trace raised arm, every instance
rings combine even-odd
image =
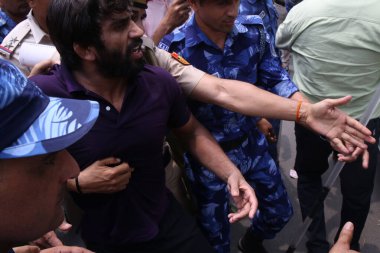
[[[177,27],[181,25],[188,19],[191,9],[189,3],[185,0],[174,0],[169,7],[165,15],[160,22],[152,37],[153,40],[157,45],[163,37],[167,34],[171,32]]]

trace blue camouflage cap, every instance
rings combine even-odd
[[[77,141],[91,129],[97,119],[99,112],[99,106],[97,102],[85,100],[79,100],[48,97],[31,81],[27,79],[21,71],[10,62],[0,59],[0,159],[7,159],[34,156],[59,151],[69,146]]]

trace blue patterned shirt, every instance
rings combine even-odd
[[[288,97],[298,90],[291,81],[287,73],[281,66],[280,59],[272,52],[273,47],[269,43],[264,33],[264,45],[260,45],[261,35],[259,28],[264,32],[262,21],[260,17],[256,16],[241,16],[235,23],[233,30],[228,35],[223,50],[214,44],[200,29],[197,24],[193,15],[185,24],[163,38],[163,40],[159,43],[159,47],[171,52],[177,52],[197,68],[215,76],[223,78],[240,80],[254,84],[258,84],[266,88],[271,89],[281,96]],[[199,121],[203,123],[215,137],[218,142],[224,142],[238,139],[245,135],[251,135],[254,131],[255,139],[258,134],[255,125],[256,121],[254,118],[235,113],[214,105],[201,103],[196,101],[191,101],[190,106],[192,111]],[[265,138],[261,135],[256,141],[263,150],[266,149],[266,145]],[[264,51],[260,57],[260,50]]]
[[[264,26],[270,37],[271,43],[275,46],[275,35],[277,30],[278,24],[277,25],[278,14],[272,0],[241,0],[239,7],[239,15],[257,15],[261,17],[263,21]]]
[[[3,41],[6,36],[17,24],[17,23],[12,20],[4,11],[0,9],[0,43]]]

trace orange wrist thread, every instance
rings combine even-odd
[[[296,121],[297,123],[300,122],[300,115],[301,117],[300,113],[300,109],[302,104],[302,100],[299,100],[297,105],[296,114]]]

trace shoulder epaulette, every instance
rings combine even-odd
[[[15,50],[20,44],[21,42],[25,37],[31,30],[30,25],[28,20],[25,20],[17,25],[14,29],[13,28],[7,36],[6,36],[1,44],[0,53],[0,55],[8,59],[10,59],[12,56]]]

